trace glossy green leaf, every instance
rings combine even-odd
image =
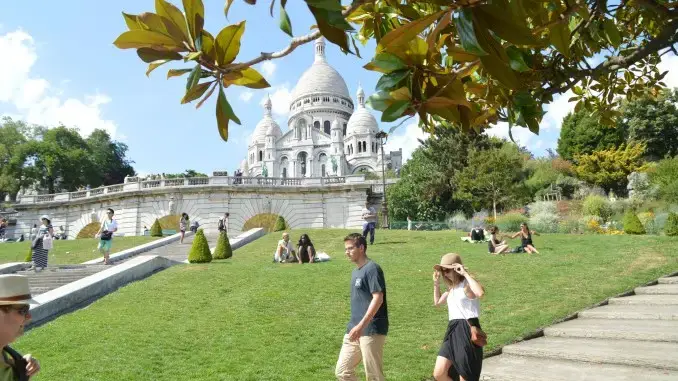
[[[138,22],[137,15],[128,14],[124,12],[122,12],[123,17],[129,30],[133,30],[142,29],[142,27]]]
[[[215,40],[217,57],[217,61],[220,66],[232,63],[238,55],[241,45],[241,39],[245,29],[245,22],[244,20],[237,24],[227,26],[220,31]]]
[[[172,61],[170,60],[159,60],[157,61],[151,62],[148,67],[146,72],[147,78],[150,74],[150,73],[158,67],[166,63]]]
[[[570,57],[570,51],[569,47],[570,43],[570,32],[568,27],[566,23],[558,23],[550,28],[550,41],[553,46],[561,53],[566,57]]]
[[[490,75],[509,88],[515,89],[520,86],[518,79],[510,67],[496,56],[481,56],[480,59],[485,69]]]
[[[471,10],[465,9],[460,11],[455,19],[456,28],[462,44],[462,48],[467,52],[480,56],[488,55],[487,53],[479,44],[474,28]]]
[[[489,28],[498,36],[504,40],[517,45],[524,45],[533,46],[538,45],[538,40],[533,36],[531,31],[524,20],[520,20],[514,19],[513,14],[506,8],[507,2],[503,1],[494,1],[489,4],[472,8],[474,16],[482,19]]]
[[[228,129],[229,121],[232,120],[238,124],[240,124],[240,120],[235,115],[231,106],[227,100],[222,87],[220,85],[216,107],[216,116],[218,128],[220,135],[224,141],[228,141]]]
[[[183,57],[179,53],[175,52],[164,51],[160,51],[149,48],[141,48],[137,50],[137,54],[143,62],[149,63],[160,60],[179,60]]]
[[[179,30],[183,37],[183,41],[190,42],[191,40],[190,35],[188,31],[185,18],[181,10],[169,2],[165,0],[155,0],[155,5],[156,13],[160,16],[164,18],[173,25],[171,27],[166,25],[169,30],[173,28]]]
[[[217,57],[214,37],[208,32],[205,30],[203,30],[202,35],[202,51],[204,56],[206,55],[213,64],[217,61]]]
[[[580,96],[584,94],[583,89],[579,86],[575,86],[572,90],[574,94],[579,95],[581,95]]]
[[[202,0],[182,0],[185,12],[185,16],[187,21],[188,29],[190,35],[194,41],[198,36],[200,36],[203,29],[204,23],[204,5]]]
[[[313,7],[309,5],[309,8],[315,17],[318,28],[323,36],[330,42],[340,47],[345,52],[349,52],[348,37],[345,31],[349,30],[353,30],[353,27],[347,23],[340,11],[330,11],[325,9]]]
[[[410,101],[403,100],[401,101],[395,101],[383,111],[381,119],[382,122],[391,122],[396,120],[402,116],[410,105]]]
[[[379,80],[376,86],[376,90],[390,91],[399,88],[399,83],[409,76],[411,72],[409,69],[401,69],[388,74],[383,75]]]
[[[525,61],[524,53],[519,49],[513,46],[511,46],[506,49],[506,52],[509,58],[509,64],[512,69],[521,72],[525,72],[531,70]]]
[[[371,108],[378,111],[383,111],[387,109],[394,101],[394,100],[388,92],[382,91],[372,94],[366,101],[366,105]]]
[[[305,0],[307,4],[316,8],[329,10],[330,11],[337,11],[341,12],[342,9],[340,0]]]
[[[218,85],[217,81],[212,81],[213,85],[210,89],[196,105],[196,109],[200,108],[205,101],[212,95],[214,91],[218,86]]]
[[[378,71],[384,73],[390,73],[396,70],[403,69],[407,67],[403,61],[395,55],[390,53],[380,53],[375,56],[371,62],[364,66],[368,70]]]
[[[187,79],[186,90],[187,91],[196,86],[200,78],[201,74],[201,65],[197,64],[192,70],[189,75]]]
[[[389,32],[380,39],[378,44],[377,51],[388,49],[389,46],[400,46],[406,44],[420,34],[427,28],[443,16],[447,11],[443,10],[405,24]]]
[[[291,23],[290,18],[281,3],[280,12],[280,29],[291,37],[293,37],[293,35]]]
[[[605,19],[603,26],[608,40],[612,46],[617,47],[621,44],[622,39],[618,29],[613,19]]]
[[[224,15],[227,20],[228,18],[228,13],[232,4],[234,0],[226,0],[224,7]]]
[[[150,30],[168,35],[169,35],[166,27],[164,21],[163,23],[162,17],[154,13],[145,12],[137,16],[137,20],[144,30],[145,29]],[[179,43],[182,41],[179,39]]]
[[[146,30],[139,29],[137,30],[133,30],[122,33],[114,42],[115,46],[121,49],[138,48],[151,48],[157,50],[163,50],[177,52],[187,51],[187,49],[179,44],[170,37],[162,33]]]
[[[167,73],[167,79],[184,75],[184,74],[192,72],[195,69],[169,69]]]
[[[187,92],[181,101],[181,104],[189,103],[190,102],[201,97],[213,82],[207,82],[198,84],[187,91]]]
[[[241,77],[235,80],[231,81],[231,84],[256,89],[268,88],[270,85],[262,75],[257,71],[250,67],[240,71]]]

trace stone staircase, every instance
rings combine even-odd
[[[65,265],[61,266],[48,267],[37,273],[31,270],[20,271],[15,274],[24,275],[28,277],[31,294],[35,296],[46,292],[78,280],[94,274],[109,267],[104,265]]]
[[[678,380],[678,276],[661,278],[657,285],[635,288],[635,295],[610,299],[609,304],[580,312],[578,318],[560,323],[544,329],[544,336],[503,347],[501,355],[490,357],[484,361],[481,380],[488,381],[538,380],[629,381],[673,381]]]

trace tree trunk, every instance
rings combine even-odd
[[[495,222],[496,223],[497,216],[496,207],[496,199],[493,199],[493,214]]]

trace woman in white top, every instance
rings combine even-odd
[[[481,372],[483,353],[482,347],[477,346],[471,342],[471,325],[480,328],[479,317],[480,309],[479,300],[484,294],[484,288],[467,271],[462,262],[461,258],[458,254],[450,253],[443,256],[439,265],[435,265],[433,277],[434,287],[433,299],[436,307],[446,303],[448,307],[449,317],[448,327],[438,354],[433,374],[436,381],[450,381],[459,377],[459,381],[479,381]],[[440,280],[441,276],[447,287],[447,291],[440,295]]]

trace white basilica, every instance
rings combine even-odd
[[[263,119],[257,124],[248,147],[248,158],[242,161],[241,168],[244,176],[289,177],[313,177],[342,176],[359,172],[381,172],[382,165],[379,141],[375,136],[379,130],[376,119],[365,107],[365,94],[359,86],[357,93],[357,104],[355,108],[344,79],[327,61],[325,55],[325,41],[321,38],[315,42],[315,58],[311,67],[304,72],[292,93],[288,130],[284,133],[272,117],[270,98],[265,102]],[[402,164],[402,149],[384,154],[385,168],[399,169]]]

